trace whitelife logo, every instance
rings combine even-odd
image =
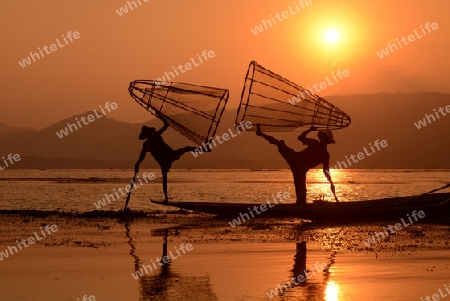
[[[363,148],[364,152],[358,152],[356,156],[354,154],[350,154],[351,162],[347,155],[345,157],[347,161],[347,163],[344,161],[337,161],[337,165],[334,165],[333,169],[340,169],[344,168],[345,169],[351,166],[352,166],[352,160],[354,162],[353,163],[357,163],[362,160],[371,155],[377,152],[374,148],[375,146],[379,152],[381,150],[380,145],[383,149],[384,148],[388,146],[388,144],[386,140],[376,140],[373,147],[371,143],[369,143],[369,146],[372,151],[372,153],[368,151],[366,147]],[[357,157],[358,159],[355,158]],[[348,167],[347,165],[348,162]]]
[[[416,222],[420,219],[416,218],[418,217],[421,219],[425,217],[425,213],[426,212],[422,211],[417,212],[417,210],[414,210],[411,214],[411,216],[408,213],[407,216],[411,224],[406,223],[403,217],[401,220],[402,224],[398,223],[397,222],[394,226],[390,225],[388,227],[390,231],[390,233],[389,234],[387,230],[384,226],[383,229],[385,230],[383,234],[383,232],[375,232],[375,235],[367,239],[364,243],[367,247],[369,247],[377,243],[378,238],[378,242],[388,237],[392,234],[396,234],[396,231],[400,231],[404,227],[407,227],[413,224],[412,218],[410,217],[412,216]]]
[[[317,271],[318,273],[322,273],[324,269],[328,267],[328,264],[324,263],[320,263],[318,262],[314,265],[314,269],[311,265],[309,270],[311,274],[308,274],[308,270],[304,270],[304,274],[301,274],[296,277],[286,278],[287,281],[286,284],[279,284],[273,289],[272,289],[268,292],[266,292],[266,295],[271,299],[286,291],[294,286],[297,286],[304,282],[307,279],[309,279],[317,274],[314,272]]]
[[[7,157],[7,159],[5,159],[5,157],[2,157],[3,161],[5,165],[5,167],[2,166],[0,162],[0,171],[3,170],[11,165],[12,165],[16,162],[19,162],[21,159],[19,154],[14,154],[14,156],[11,152]],[[11,163],[9,165],[7,161],[7,160]]]
[[[115,188],[114,190],[114,194],[104,194],[104,197],[100,200],[99,200],[95,203],[93,203],[97,209],[101,209],[101,208],[106,206],[107,202],[111,205],[111,201],[113,202],[120,198],[120,197],[118,193]],[[119,187],[118,190],[122,196],[123,197],[127,196],[128,192],[129,194],[131,190],[132,189],[130,184],[125,187],[126,188]],[[148,181],[149,179],[150,181],[155,179],[155,174],[153,173],[143,173],[142,177],[147,185]],[[137,190],[139,188],[144,185],[144,184],[139,176],[137,176],[136,180],[140,180],[139,181],[141,185],[134,183],[133,190]]]
[[[276,13],[275,16],[279,23],[280,22],[296,14],[308,7],[312,5],[312,0],[299,0],[298,3],[294,1],[295,9],[294,8],[293,10],[291,6],[288,6],[288,10],[284,11],[280,14],[281,13]],[[256,35],[263,32],[264,30],[277,24],[277,22],[273,16],[274,15],[270,15],[270,20],[261,20],[262,23],[261,23],[253,28],[250,29],[253,34]]]
[[[258,215],[266,211],[271,208],[272,208],[279,204],[273,194],[272,198],[275,204],[273,206],[271,203],[268,198],[266,201],[267,205],[265,204],[261,204],[257,206],[255,205],[252,209],[248,206],[248,212],[250,213],[251,217],[246,213],[240,213],[238,217],[229,222],[230,226],[234,228],[242,223],[243,223],[255,217],[253,213],[253,211]],[[277,197],[278,198],[280,203],[281,203],[290,198],[290,196],[291,196],[289,192],[278,192]],[[259,209],[261,211],[258,211],[258,207]]]
[[[202,147],[197,148],[193,151],[191,151],[191,152],[194,157],[198,157],[198,155],[202,154],[205,152],[207,152],[213,148],[211,144],[212,143],[214,146],[214,148],[217,147],[216,142],[217,141],[221,144],[230,139],[230,137],[227,133],[223,133],[221,136],[217,135],[212,139],[210,143],[206,143],[204,142],[202,143]],[[234,125],[237,132],[237,134],[233,134],[233,132],[231,128],[227,129],[230,134],[232,138],[236,137],[240,133],[252,128],[253,127],[252,123],[248,120],[244,125],[244,121],[241,121],[238,125]],[[219,139],[222,137],[223,141]]]
[[[76,123],[77,121],[78,126],[74,123],[67,123],[67,127],[66,127],[58,132],[56,132],[56,135],[61,139],[73,132],[75,130],[77,130],[82,127],[80,120],[77,119],[79,118],[75,118]],[[95,115],[90,113],[87,117],[83,116],[80,118],[84,125],[87,125],[102,117],[106,115],[106,114],[102,106],[101,105],[99,106],[103,115],[98,114],[97,110],[94,110]],[[116,102],[112,102],[111,105],[108,101],[105,105],[106,110],[110,113],[112,108],[112,110],[117,110],[118,106]],[[70,133],[69,132],[70,129]]]
[[[444,284],[444,287],[448,294],[445,294],[440,287],[438,291],[439,294],[434,294],[430,297],[428,294],[425,298],[421,297],[420,296],[420,301],[438,301],[442,298],[440,297],[444,298],[448,296],[449,293],[450,295],[450,288],[446,285],[448,284]]]
[[[435,116],[433,115],[425,114],[425,118],[422,120],[420,120],[416,123],[414,123],[417,129],[421,129],[423,127],[427,126],[427,124],[431,124],[431,123],[436,121],[436,120],[441,118],[436,110],[436,109],[433,109]],[[450,105],[447,105],[445,108],[446,113],[445,111],[444,113],[444,108],[440,107],[438,111],[440,112],[442,116],[446,116],[449,112],[450,114]]]
[[[131,11],[135,8],[139,8],[136,2],[137,1],[139,4],[140,7],[142,5],[141,0],[136,0],[136,1],[127,1],[127,5],[123,6],[116,10],[117,14],[120,16],[121,16],[129,12],[128,9],[129,7],[130,11]],[[149,0],[142,0],[145,3],[149,2]],[[133,7],[134,4],[134,8]]]
[[[96,299],[94,295],[89,295],[91,296],[84,295],[81,301],[96,301]],[[81,300],[78,298],[77,298],[77,301]]]
[[[295,105],[296,103],[300,103],[301,101],[305,99],[305,95],[306,93],[306,97],[311,97],[315,92],[318,93],[327,88],[339,82],[338,77],[341,81],[342,80],[347,77],[350,76],[350,71],[346,69],[342,71],[340,68],[336,73],[332,72],[333,80],[335,81],[330,81],[328,75],[325,79],[326,81],[321,82],[318,84],[309,85],[307,90],[303,92],[299,91],[299,93],[295,96],[288,100],[288,101],[291,105]],[[313,87],[315,91],[314,93],[313,91]],[[300,96],[302,97],[300,100]]]
[[[175,256],[170,250],[168,256],[164,256],[161,258],[156,258],[156,260],[155,260],[161,267],[165,264],[167,264],[171,262],[171,260],[174,260],[182,255],[186,254],[186,251],[192,251],[193,247],[191,243],[186,244],[186,245],[183,243],[179,246],[180,250],[176,247],[175,246],[175,250],[178,255],[179,256]],[[142,268],[141,268],[130,275],[136,280],[140,279],[138,278],[144,276],[157,269],[156,263],[152,260],[151,261],[152,265],[146,265],[142,264]],[[180,251],[181,249],[182,253],[181,255]]]
[[[165,82],[175,78],[180,75],[178,71],[178,70],[183,74],[190,70],[194,67],[200,66],[202,64],[215,57],[215,54],[213,50],[203,50],[202,54],[201,55],[197,53],[197,60],[193,57],[192,56],[190,62],[187,62],[182,65],[180,63],[177,67],[173,66],[172,65],[173,71],[165,71],[164,75],[156,79],[155,83],[156,85],[160,85]]]
[[[417,39],[421,39],[422,37],[427,35],[427,33],[424,28],[421,25],[420,27],[422,31],[423,35],[420,35],[416,29],[413,34],[409,34],[407,38],[403,36],[400,40],[398,38],[396,39],[397,43],[396,45],[394,41],[394,44],[388,43],[388,46],[377,53],[377,54],[381,59],[389,55],[389,54],[399,50],[399,48],[397,47],[403,48],[403,46],[404,45],[408,45],[413,42]],[[427,28],[428,33],[431,33],[431,29],[436,30],[439,28],[437,23],[435,22],[432,23],[428,22],[425,25],[426,30]],[[407,41],[408,39],[409,43]]]
[[[21,67],[24,68],[32,63],[32,59],[34,63],[37,60],[39,60],[44,57],[44,52],[47,54],[51,54],[51,53],[56,51],[59,49],[64,47],[70,43],[67,40],[68,39],[72,42],[75,40],[80,38],[80,33],[77,31],[73,32],[73,34],[70,30],[67,34],[67,39],[66,38],[66,36],[62,35],[65,44],[62,44],[59,39],[58,37],[56,40],[56,44],[54,43],[49,46],[45,45],[44,45],[42,51],[40,47],[38,47],[38,52],[40,53],[34,52],[36,53],[30,52],[29,56],[21,61],[18,62]]]
[[[0,261],[4,260],[3,259],[3,258],[7,258],[22,250],[22,246],[26,248],[30,245],[31,245],[41,240],[47,236],[46,234],[42,228],[38,228],[41,230],[42,237],[39,236],[38,233],[34,232],[34,236],[29,237],[27,240],[23,239],[20,242],[16,240],[17,246],[8,246],[5,250],[4,252],[0,252]],[[49,236],[53,233],[58,231],[58,228],[55,224],[51,226],[47,225],[44,227],[46,232]],[[16,250],[18,246],[20,250]]]

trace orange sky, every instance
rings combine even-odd
[[[317,94],[321,96],[359,93],[437,91],[450,94],[449,21],[450,2],[441,0],[424,1],[418,0],[376,1],[344,0],[312,0],[312,5],[256,35],[249,30],[260,24],[261,20],[295,7],[296,0],[259,1],[249,0],[212,1],[202,0],[177,1],[141,0],[142,5],[120,17],[115,10],[127,3],[123,0],[97,1],[9,1],[3,4],[0,16],[3,25],[0,29],[2,44],[0,121],[13,126],[28,126],[39,129],[65,118],[97,108],[109,101],[117,101],[119,108],[108,116],[122,121],[141,122],[149,119],[149,114],[132,101],[127,90],[129,82],[136,79],[155,79],[179,64],[185,64],[204,50],[213,50],[216,56],[173,80],[230,89],[229,108],[237,107],[245,74],[250,61],[255,60],[265,67],[303,86],[319,83],[335,69],[348,69],[351,76]],[[375,53],[386,47],[388,42],[412,34],[428,22],[437,22],[440,28],[381,59]],[[24,68],[17,63],[39,48],[51,44],[69,31],[78,31],[81,37]],[[341,40],[334,45],[327,44],[323,39],[324,29],[334,27],[341,33]]]

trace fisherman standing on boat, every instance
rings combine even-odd
[[[330,175],[329,168],[329,160],[330,156],[327,149],[327,145],[335,142],[331,131],[319,131],[318,136],[319,140],[308,138],[306,137],[309,132],[317,130],[314,126],[303,132],[297,139],[307,146],[306,149],[298,152],[287,146],[283,140],[278,140],[275,138],[262,132],[259,124],[258,123],[256,134],[266,139],[268,142],[277,146],[280,153],[289,165],[290,168],[293,175],[297,199],[295,203],[304,207],[306,206],[306,175],[309,169],[313,168],[320,164],[323,164],[323,171],[328,180],[331,184],[331,191],[335,194],[335,188]],[[335,195],[336,200],[337,202],[338,200]]]
[[[167,175],[172,165],[172,163],[181,158],[184,153],[195,150],[195,147],[186,147],[174,150],[163,140],[162,135],[165,130],[170,126],[165,119],[161,118],[164,123],[163,127],[157,131],[154,127],[148,127],[144,125],[139,136],[139,140],[146,140],[143,145],[139,158],[135,165],[135,173],[138,173],[140,164],[145,158],[147,152],[150,152],[161,168],[163,179],[163,190],[165,198],[164,202],[168,202],[167,185]]]

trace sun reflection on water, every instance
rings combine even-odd
[[[335,202],[335,198],[331,190],[330,184],[326,178],[322,170],[315,170],[309,172],[307,181],[308,185],[307,187],[308,191],[308,198],[311,203],[317,200],[323,201]],[[347,201],[350,196],[350,199],[359,199],[358,194],[358,186],[353,183],[356,180],[352,174],[346,170],[333,169],[330,171],[333,182],[335,183],[336,195],[339,200]]]
[[[327,282],[327,286],[325,292],[324,300],[327,301],[339,301],[338,295],[339,291],[339,286],[332,281]]]

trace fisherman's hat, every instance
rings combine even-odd
[[[149,134],[153,134],[155,132],[155,128],[153,127],[148,127],[144,125],[141,129],[141,133],[139,135],[139,140],[143,140],[147,139],[147,138]]]
[[[325,136],[328,141],[329,144],[333,144],[336,143],[333,137],[333,135],[331,131],[320,131],[319,133],[324,136]]]

